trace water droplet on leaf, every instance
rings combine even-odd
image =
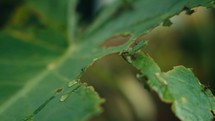
[[[93,61],[94,62],[98,60],[98,58],[94,58]]]
[[[68,83],[68,87],[71,87],[79,82],[75,81],[77,80],[74,80],[69,82]]]
[[[132,59],[131,56],[126,56],[126,59],[128,63],[132,63]]]
[[[66,95],[62,95],[60,99],[61,102],[65,101],[69,96],[69,94],[64,94]]]
[[[156,78],[157,76],[158,82],[159,80],[162,84],[167,85],[168,85],[167,81],[162,77],[160,73],[155,73]]]
[[[139,79],[143,78],[142,77],[142,75],[138,73],[137,75],[136,73],[136,78]]]

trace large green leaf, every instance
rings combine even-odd
[[[113,53],[120,52],[127,49],[132,42],[141,35],[170,17],[182,11],[184,7],[192,7],[201,5],[206,6],[210,6],[211,0],[167,0],[163,1],[149,0],[138,0],[132,1],[129,5],[119,1],[115,1],[102,11],[94,23],[85,30],[77,34],[79,36],[68,37],[67,34],[75,35],[74,33],[78,32],[79,28],[74,25],[76,20],[74,12],[76,4],[74,0],[57,1],[45,0],[29,0],[22,6],[27,12],[21,20],[26,20],[19,23],[13,23],[4,30],[0,32],[0,87],[1,98],[0,101],[0,119],[4,121],[22,120],[57,121],[62,120],[67,121],[74,121],[85,120],[91,116],[100,112],[102,110],[98,107],[103,101],[91,87],[79,81],[78,79],[85,69],[98,59],[106,55]],[[106,48],[103,47],[104,42],[111,37],[118,35],[124,36],[126,39],[130,38],[128,42],[118,47]],[[68,26],[67,21],[68,19],[70,24],[68,34],[65,30],[65,27]],[[19,10],[14,19],[20,16]],[[67,15],[74,18],[69,20]],[[69,9],[72,15],[68,14]],[[71,6],[68,10],[67,6]],[[158,93],[164,93],[162,91]]]

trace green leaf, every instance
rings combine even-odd
[[[26,0],[22,7],[27,14],[23,14],[20,10],[11,18],[15,20],[20,19],[18,23],[12,21],[4,30],[0,32],[0,84],[0,92],[2,97],[0,99],[0,116],[3,121],[23,120],[56,121],[62,120],[67,121],[78,121],[85,120],[92,116],[102,111],[99,106],[103,101],[93,89],[93,88],[77,80],[79,79],[84,70],[97,60],[109,54],[120,52],[127,50],[131,43],[142,34],[146,32],[159,24],[164,20],[182,11],[185,6],[192,7],[201,5],[206,6],[211,5],[209,0],[167,0],[163,1],[149,0],[137,0],[132,2],[131,6],[118,1],[113,2],[103,10],[93,24],[76,35],[80,35],[69,37],[75,34],[79,28],[75,24],[77,19],[75,13],[76,1],[72,0],[59,1],[55,0]],[[119,46],[106,49],[101,46],[108,39],[114,36],[123,35],[128,36],[129,41]],[[72,79],[78,82],[70,87]],[[159,67],[154,69],[159,72]],[[71,8],[66,7],[68,3],[69,4]],[[67,26],[69,31],[65,31]],[[149,71],[155,72],[149,68]]]
[[[131,64],[140,71],[142,75],[146,76],[148,80],[147,83],[150,87],[152,89],[157,92],[162,100],[169,103],[172,103],[172,109],[178,118],[182,120],[183,121],[211,121],[214,117],[215,104],[215,99],[213,95],[210,90],[204,88],[199,81],[192,72],[191,70],[181,66],[174,67],[174,69],[170,71],[165,73],[160,71],[160,69],[156,63],[147,55],[142,54],[141,52],[138,52],[132,56],[136,56],[135,57]]]
[[[40,16],[40,20],[45,24],[50,26],[51,27],[56,27],[59,29],[66,28],[67,26],[67,22],[69,19],[69,17],[74,15],[73,11],[74,11],[76,4],[77,1],[75,0],[60,0],[62,1],[56,0],[25,0],[27,6],[37,14]]]

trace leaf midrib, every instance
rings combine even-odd
[[[63,55],[55,59],[46,66],[48,67],[43,70],[38,74],[31,79],[27,81],[27,82],[23,87],[23,88],[13,95],[6,101],[1,105],[0,106],[0,114],[4,113],[12,104],[22,97],[26,97],[24,96],[29,93],[33,87],[34,87],[38,84],[47,76],[51,73],[53,73],[53,71],[58,69],[66,60],[69,56],[70,56],[76,51],[77,51],[78,46],[77,48],[74,44],[73,46],[69,45],[71,46],[65,51]],[[53,64],[54,61],[54,68],[49,68],[49,64]]]

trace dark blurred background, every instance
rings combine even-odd
[[[193,9],[196,11],[191,15],[187,15],[183,12],[179,15],[175,16],[170,19],[173,23],[170,27],[163,27],[162,25],[157,27],[144,36],[145,39],[149,40],[149,45],[142,50],[149,53],[164,71],[170,70],[173,66],[182,65],[193,69],[193,71],[196,75],[207,88],[211,89],[214,94],[215,92],[215,51],[215,10],[201,7]],[[136,80],[135,75],[139,72],[127,64],[119,55],[110,55],[96,62],[93,66],[89,68],[83,76],[82,80],[87,82],[95,87],[96,91],[98,91],[101,97],[105,98],[106,102],[103,104],[104,110],[102,114],[91,119],[93,121],[176,121],[178,120],[171,111],[171,105],[162,103],[156,94],[152,91],[144,89],[143,83]],[[102,8],[102,6],[108,3],[108,1],[90,0],[80,0],[76,10],[80,16],[79,24],[84,26],[91,23]],[[20,0],[0,0],[0,29],[3,30],[8,24],[17,9],[24,3]]]

